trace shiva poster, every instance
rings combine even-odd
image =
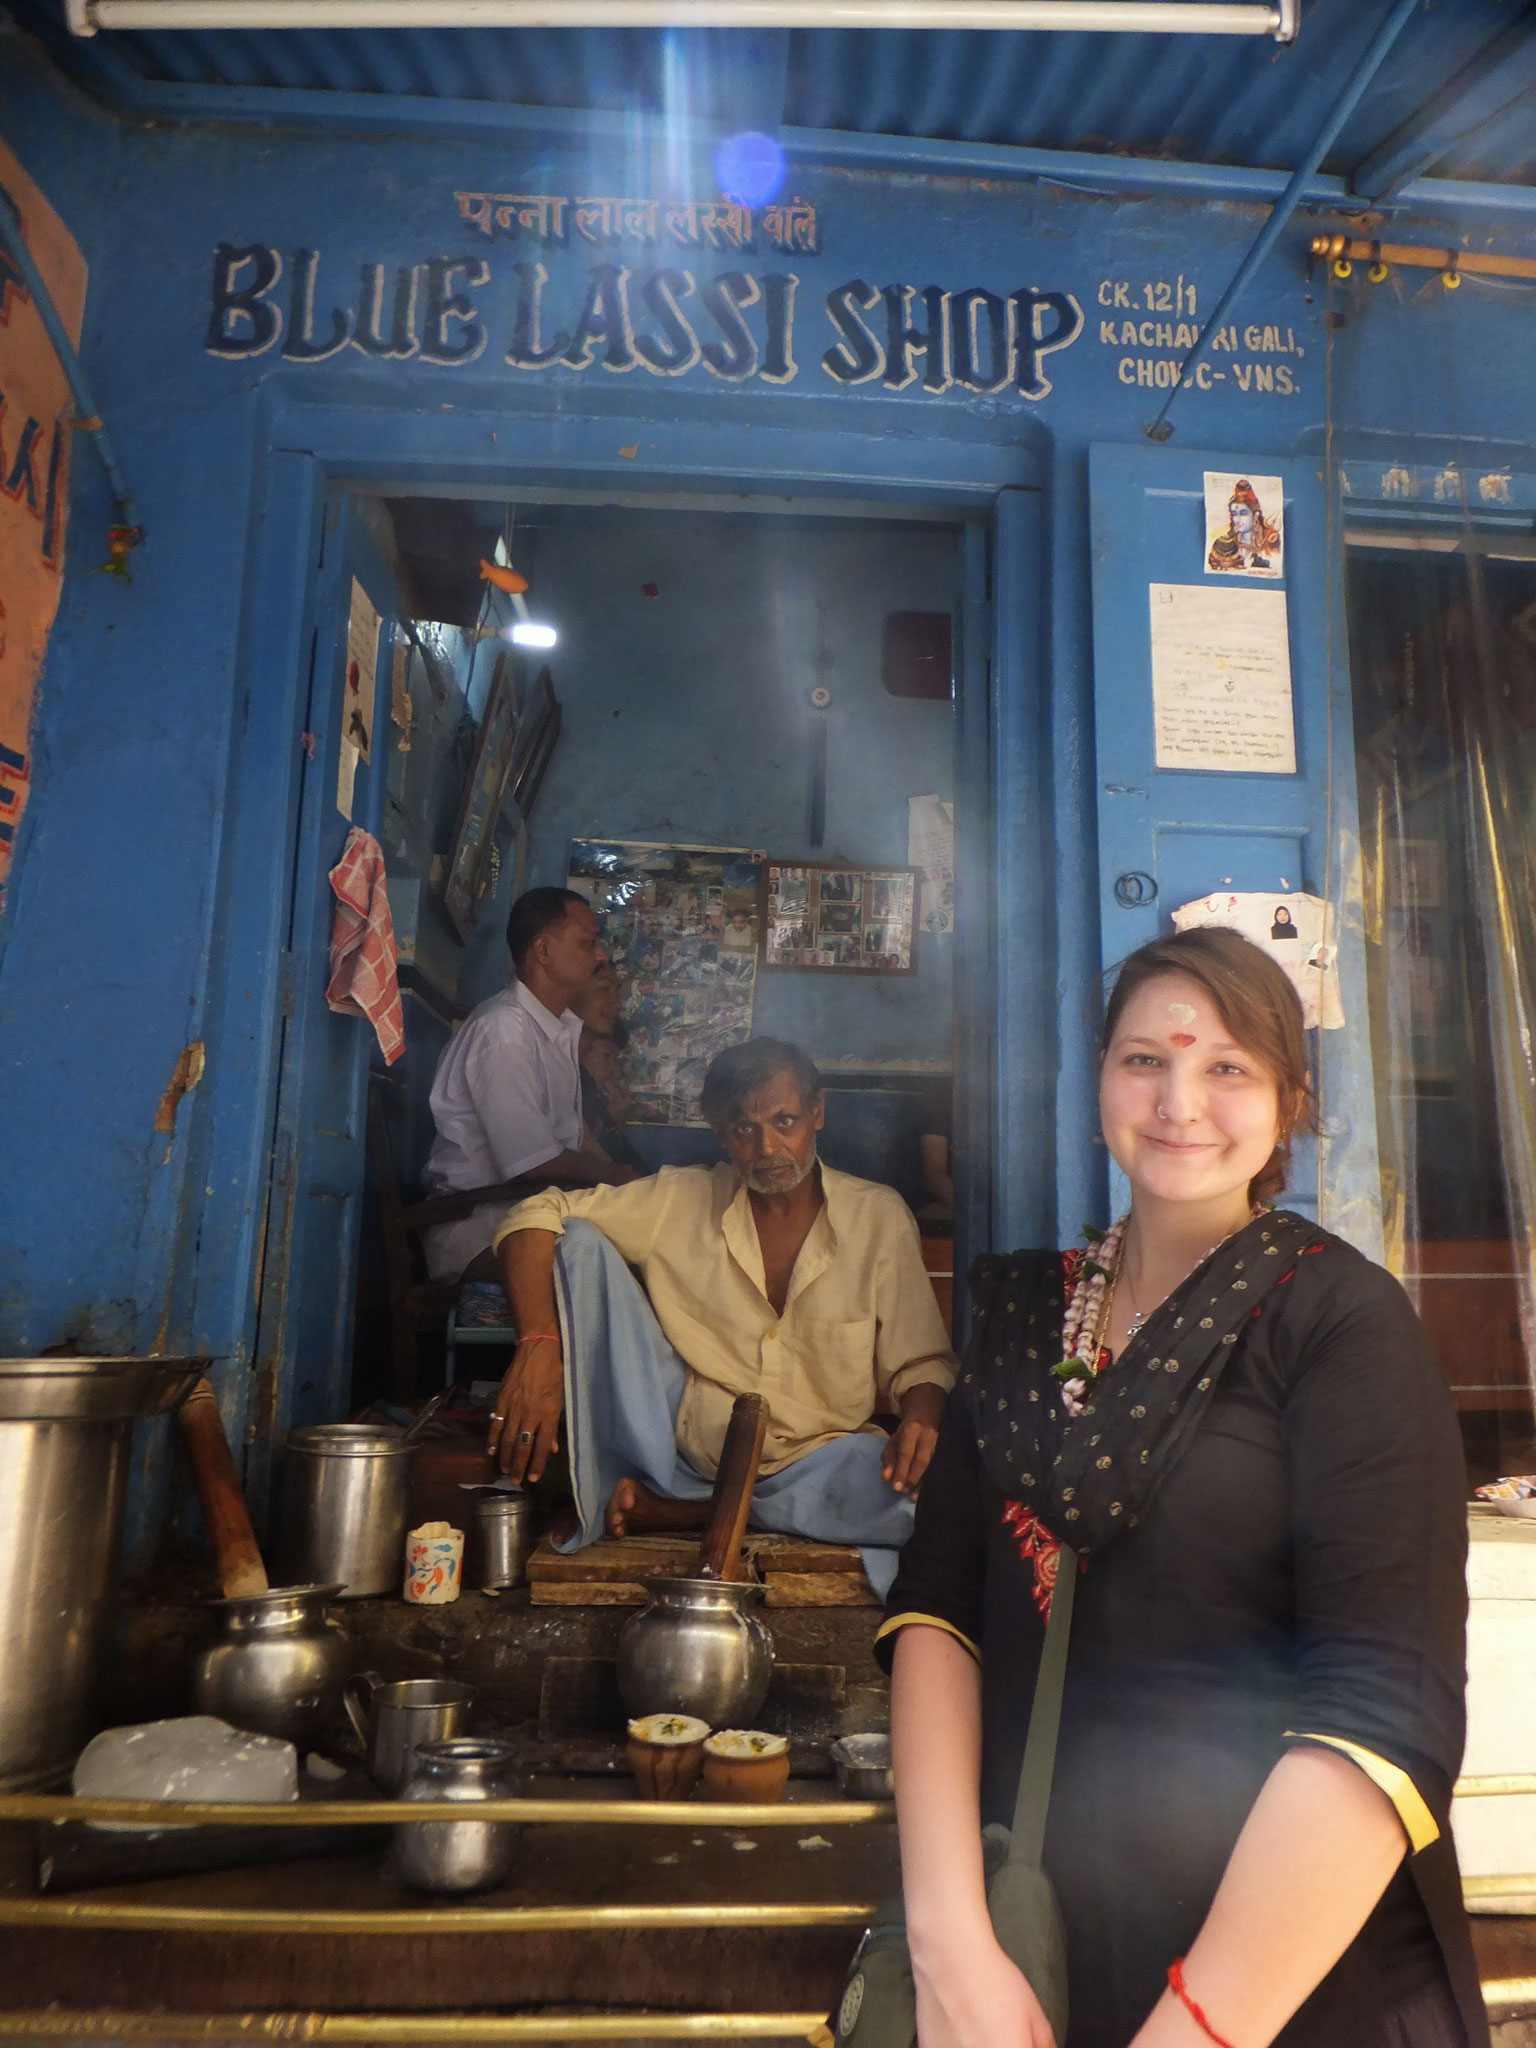
[[[1283,580],[1283,486],[1280,477],[1219,472],[1204,472],[1205,566],[1208,573],[1236,575],[1277,582]]]

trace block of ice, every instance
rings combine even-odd
[[[71,1781],[74,1794],[81,1797],[202,1802],[284,1802],[298,1799],[297,1754],[293,1744],[269,1736],[244,1732],[215,1717],[200,1715],[108,1729],[91,1740],[77,1761]],[[116,1823],[123,1826],[145,1826],[149,1823]]]

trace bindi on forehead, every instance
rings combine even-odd
[[[1196,1043],[1194,1032],[1190,1028],[1197,1020],[1197,1012],[1194,1006],[1187,1001],[1176,999],[1167,1004],[1167,1016],[1171,1027],[1170,1038],[1172,1045],[1185,1050]]]

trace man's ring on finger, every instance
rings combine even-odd
[[[518,1433],[517,1440],[519,1444],[527,1444],[532,1441],[533,1433],[526,1429]]]

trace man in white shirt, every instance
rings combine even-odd
[[[877,1591],[890,1581],[956,1366],[908,1208],[894,1190],[823,1167],[815,1146],[825,1111],[819,1074],[804,1052],[779,1040],[755,1039],[719,1054],[705,1079],[701,1107],[729,1163],[669,1169],[622,1187],[546,1191],[517,1206],[496,1231],[503,1276],[522,1337],[497,1397],[489,1448],[515,1480],[538,1481],[564,1420],[579,1527],[560,1534],[561,1548],[635,1530],[699,1526],[736,1396],[751,1391],[767,1398],[768,1425],[753,1510],[758,1526],[861,1546]],[[899,1417],[890,1437],[873,1418],[879,1411]]]
[[[527,1178],[580,1187],[634,1178],[632,1169],[616,1167],[582,1124],[579,1049],[581,1022],[569,1003],[607,960],[596,917],[583,897],[564,888],[539,888],[527,892],[511,906],[507,935],[517,980],[475,1009],[446,1046],[437,1066],[430,1101],[437,1134],[423,1177],[427,1195],[441,1195]],[[434,1226],[423,1239],[432,1278],[497,1276],[490,1252],[496,1229],[506,1214],[505,1200],[482,1203],[462,1220]]]

